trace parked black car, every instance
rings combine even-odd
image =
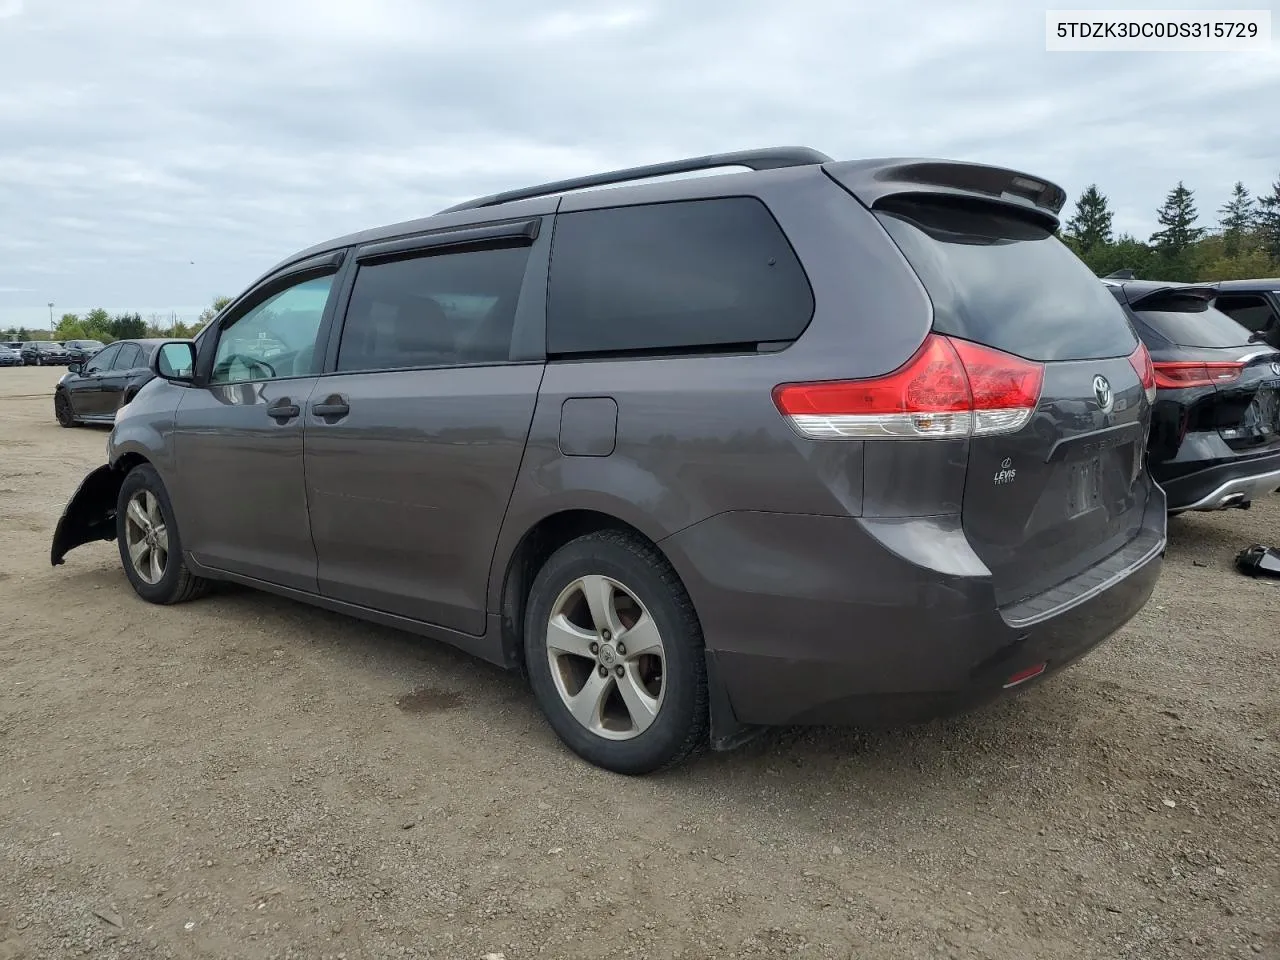
[[[66,349],[62,343],[55,341],[32,341],[22,344],[21,353],[25,365],[66,365],[70,363]]]
[[[67,374],[59,381],[54,394],[55,416],[61,426],[70,427],[85,422],[113,423],[117,410],[129,401],[153,376],[149,365],[152,352],[162,340],[127,340],[116,342],[100,351],[85,364],[72,363]]]
[[[1157,387],[1148,454],[1152,474],[1166,491],[1170,512],[1247,507],[1253,499],[1280,489],[1280,351],[1257,341],[1252,332],[1210,305],[1221,292],[1221,286],[1198,286],[1149,281],[1108,281],[1104,281],[1125,309],[1152,357]]]
[[[98,340],[67,340],[65,344],[70,363],[85,363],[104,348],[104,344]]]
[[[5,343],[0,343],[0,366],[22,366],[23,362],[20,350],[14,349]]]
[[[1212,302],[1213,307],[1229,316],[1254,334],[1255,339],[1280,350],[1280,278],[1263,278],[1265,279],[1223,281],[1215,284],[1217,295]]]

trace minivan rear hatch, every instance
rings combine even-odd
[[[1024,422],[971,433],[961,523],[971,545],[992,573],[998,602],[1006,606],[1042,593],[1087,570],[1134,539],[1141,527],[1149,492],[1144,460],[1153,384],[1148,359],[1121,307],[1090,270],[1053,235],[1062,192],[1051,184],[1008,171],[957,164],[943,189],[907,186],[896,191],[886,188],[884,176],[875,181],[872,210],[914,269],[933,302],[935,334],[1000,351],[1012,371],[1041,369],[1040,394],[1033,413]],[[858,170],[850,192],[865,182],[865,174]],[[965,176],[978,184],[966,192]]]

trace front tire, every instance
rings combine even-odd
[[[619,531],[603,531],[572,540],[551,556],[532,583],[525,619],[525,659],[533,691],[548,722],[568,747],[590,763],[621,774],[644,774],[676,764],[706,744],[708,722],[706,671],[702,633],[694,608],[673,567],[652,544],[635,535]]]
[[[67,428],[78,426],[79,422],[75,416],[68,394],[63,390],[58,390],[55,394],[54,403],[55,417],[60,426]]]
[[[172,506],[163,483],[152,466],[145,464],[133,469],[124,480],[117,499],[117,541],[124,570],[136,593],[150,603],[165,605],[183,602],[196,598],[206,591],[209,582],[192,574],[185,564],[180,537]]]

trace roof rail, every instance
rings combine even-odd
[[[635,167],[553,182],[499,193],[467,201],[440,211],[446,213],[479,208],[592,187],[623,183],[636,180],[732,166],[746,167],[753,170],[763,170],[831,162],[832,158],[809,147],[773,147],[718,154]]]

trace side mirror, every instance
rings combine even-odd
[[[82,365],[78,362],[71,362],[67,368],[69,373],[74,374],[81,374],[82,370]]]
[[[174,383],[192,383],[194,379],[196,352],[194,344],[187,341],[171,341],[161,344],[152,354],[149,363],[151,371],[161,378]]]

